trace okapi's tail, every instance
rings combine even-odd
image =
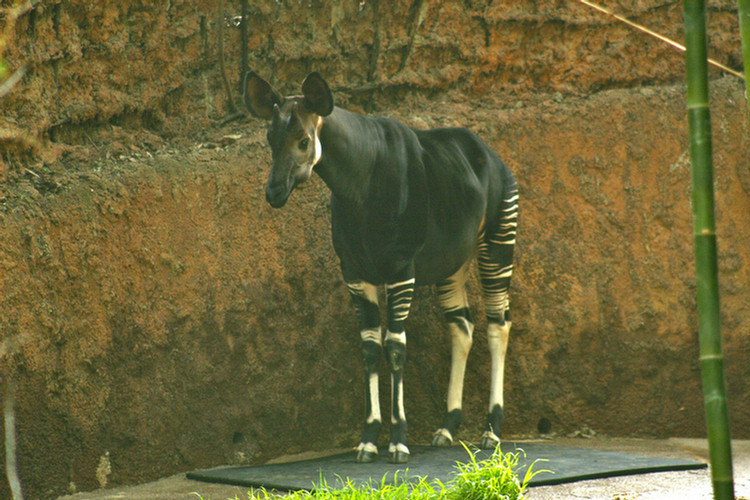
[[[519,205],[518,188],[512,176],[504,190],[503,197],[499,209],[499,215],[493,224],[488,224],[480,238],[478,246],[478,263],[488,322],[502,324],[510,320],[508,291],[513,270],[513,254],[516,238]]]

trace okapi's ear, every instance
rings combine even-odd
[[[275,105],[281,105],[283,99],[279,93],[275,91],[267,81],[260,77],[252,71],[248,71],[245,76],[244,83],[244,93],[243,97],[245,105],[250,112],[256,117],[268,120],[272,119]]]
[[[316,71],[307,75],[302,84],[302,90],[304,97],[304,104],[309,110],[321,116],[326,116],[330,115],[334,108],[334,103],[333,96],[329,87],[325,80]]]

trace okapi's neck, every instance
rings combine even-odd
[[[379,140],[377,128],[371,119],[336,107],[333,112],[324,119],[319,138],[322,148],[322,157],[314,169],[336,197],[359,206],[363,203],[377,157]]]

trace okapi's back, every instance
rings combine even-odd
[[[416,131],[425,153],[427,168],[436,175],[458,175],[466,179],[470,169],[486,190],[489,205],[488,210],[492,211],[493,200],[500,200],[508,189],[515,186],[515,179],[510,170],[501,159],[485,142],[469,129],[460,127],[453,127]]]

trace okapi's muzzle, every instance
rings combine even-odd
[[[293,161],[288,158],[282,161],[274,162],[266,186],[266,201],[274,208],[280,208],[284,206],[295,188],[309,179],[312,173],[313,164],[307,165],[298,165]]]
[[[272,207],[277,209],[283,207],[286,203],[291,193],[291,190],[287,190],[282,186],[273,186],[269,184],[266,187],[266,200]]]

